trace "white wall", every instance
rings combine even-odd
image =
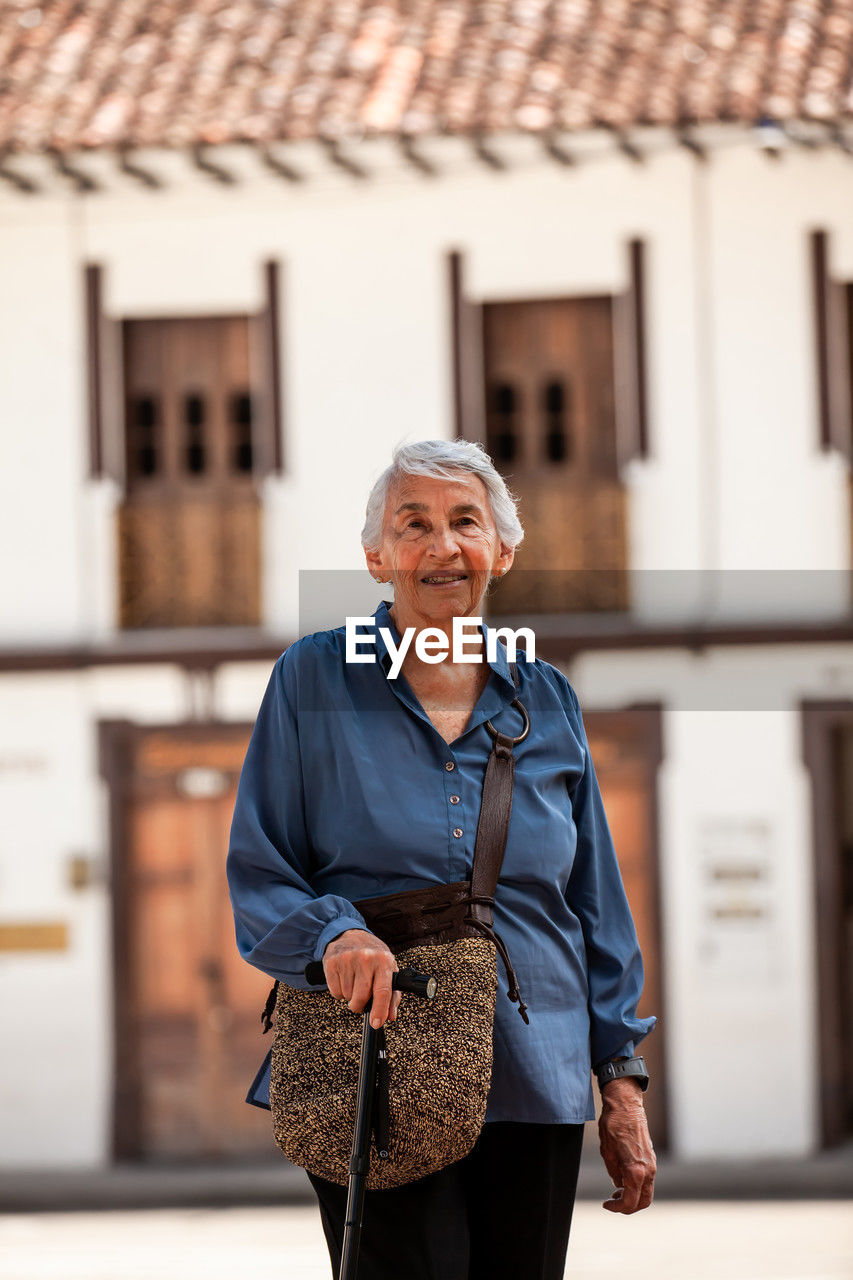
[[[82,581],[86,569],[81,520],[86,438],[83,415],[85,375],[84,324],[78,277],[80,211],[50,200],[19,207],[0,199],[0,514],[0,638],[5,641],[72,639],[86,623],[81,610]]]
[[[625,288],[625,241],[638,234],[648,242],[648,369],[652,456],[631,466],[631,554],[639,612],[680,617],[713,605],[719,618],[755,611],[756,589],[733,570],[762,569],[765,614],[837,608],[847,585],[829,572],[848,565],[847,476],[840,459],[817,452],[816,396],[806,234],[813,224],[830,228],[838,271],[853,280],[853,173],[843,157],[794,153],[775,167],[742,146],[721,152],[700,172],[685,151],[668,150],[639,167],[614,153],[564,171],[518,144],[519,170],[492,174],[448,142],[446,176],[427,181],[387,161],[372,180],[360,184],[324,168],[309,148],[299,154],[318,176],[297,188],[264,175],[246,150],[222,153],[245,175],[242,187],[221,190],[176,156],[155,153],[150,162],[175,183],[157,194],[123,184],[103,157],[86,164],[108,175],[113,189],[84,201],[58,193],[32,200],[0,192],[0,547],[0,644],[103,640],[112,633],[115,598],[111,517],[120,494],[110,482],[86,482],[86,422],[82,266],[88,260],[105,265],[106,307],[115,317],[258,308],[262,261],[271,256],[284,262],[283,357],[287,471],[264,482],[266,624],[280,636],[297,631],[298,569],[357,568],[364,495],[397,439],[452,434],[451,361],[445,252],[464,251],[470,291],[481,300]],[[808,793],[800,757],[797,700],[807,692],[853,697],[853,662],[845,647],[589,654],[569,671],[587,709],[656,697],[665,703],[665,757],[659,792],[667,999],[659,1033],[667,1038],[675,1152],[686,1156],[807,1151],[816,1140],[815,987]],[[0,1158],[5,1164],[98,1163],[107,1159],[111,1071],[109,900],[105,884],[74,894],[64,880],[70,852],[106,856],[108,835],[104,788],[97,775],[96,722],[102,716],[181,721],[191,698],[177,669],[165,666],[0,677],[0,890],[4,920],[63,917],[72,927],[68,954],[0,955],[0,1016],[16,1050],[0,1059]],[[708,934],[706,845],[724,823],[754,825],[772,856],[766,930]],[[219,713],[240,720],[255,716],[269,664],[225,666],[216,685]],[[747,1072],[741,1067],[783,1049],[785,1072]],[[66,1054],[63,1084],[56,1087],[56,1044]]]
[[[648,701],[663,703],[663,760],[658,783],[665,1004],[656,1032],[665,1038],[674,1152],[687,1157],[803,1154],[819,1144],[815,930],[810,781],[802,759],[800,701],[808,698],[853,699],[853,654],[849,645],[711,647],[701,654],[669,650],[588,654],[566,669],[585,711]],[[756,889],[714,888],[707,869],[725,859],[768,863],[767,879]],[[766,912],[759,922],[713,924],[707,912],[730,892],[735,901],[757,902]],[[781,1054],[786,1068],[780,1072],[760,1069],[768,1056]]]
[[[5,1050],[0,1056],[0,1164],[10,1167],[100,1164],[107,1159],[112,1091],[112,957],[109,870],[109,819],[107,790],[99,778],[97,719],[126,716],[140,722],[182,720],[188,712],[180,673],[171,667],[115,668],[90,671],[0,676],[0,908],[3,924],[63,922],[69,927],[67,951],[0,951],[0,1022]],[[92,859],[96,881],[84,890],[70,888],[69,859],[77,854]]]
[[[668,148],[638,166],[613,150],[566,170],[517,143],[517,169],[495,174],[446,144],[446,176],[426,180],[377,153],[375,177],[360,183],[321,166],[310,147],[299,153],[317,176],[296,187],[269,176],[240,148],[224,148],[223,161],[243,173],[243,184],[226,190],[191,169],[183,157],[154,152],[149,163],[172,183],[165,192],[141,192],[101,156],[86,161],[110,186],[87,199],[0,193],[0,278],[9,283],[0,306],[0,343],[7,356],[0,371],[0,541],[16,553],[4,557],[0,637],[7,642],[89,639],[109,633],[115,611],[112,514],[119,493],[112,485],[85,484],[86,424],[82,263],[96,260],[105,266],[106,308],[114,317],[259,308],[262,261],[273,256],[284,263],[282,352],[287,472],[264,484],[266,623],[281,634],[295,631],[296,567],[355,567],[365,491],[397,439],[452,434],[451,355],[445,254],[452,247],[465,252],[469,291],[480,300],[623,289],[627,282],[626,241],[637,234],[648,242],[648,366],[651,457],[629,467],[631,559],[640,614],[714,606],[720,615],[744,612],[735,576],[682,579],[676,599],[660,604],[664,581],[643,575],[645,569],[846,569],[848,562],[848,499],[844,466],[837,456],[819,454],[807,232],[815,224],[831,229],[837,269],[853,278],[853,171],[841,155],[797,152],[772,165],[745,144],[721,149],[703,170],[684,149]],[[847,591],[839,578],[825,583],[833,608]],[[797,605],[785,588],[771,609],[784,615]]]
[[[838,456],[820,456],[809,230],[822,227],[831,230],[833,265],[846,279],[853,279],[853,173],[845,155],[831,151],[801,152],[778,163],[759,163],[745,151],[733,150],[714,162],[714,179],[708,184],[712,211],[710,240],[713,298],[713,341],[720,464],[719,562],[724,568],[847,569],[850,512],[845,475]]]
[[[6,1050],[0,1057],[0,1145],[6,1165],[89,1163],[101,1159],[106,1140],[105,1104],[109,1085],[111,1021],[108,1014],[111,963],[104,887],[76,894],[68,884],[68,861],[72,855],[104,851],[105,828],[94,781],[97,765],[87,719],[85,680],[75,673],[0,679],[0,811],[3,815],[0,843],[0,898],[4,923],[63,922],[68,926],[68,951],[0,952],[0,1004]]]
[[[729,711],[669,711],[664,719],[668,758],[659,778],[666,933],[664,939],[669,1093],[676,1149],[685,1156],[793,1156],[809,1150],[817,1143],[815,1101],[817,1095],[812,903],[807,857],[810,841],[807,779],[799,759],[799,716],[794,710]],[[727,858],[764,866],[767,882],[759,887],[721,886],[709,879],[712,869]],[[765,911],[763,919],[716,921],[708,916],[713,905],[743,901]],[[786,1063],[782,1072],[764,1069],[777,1052]]]

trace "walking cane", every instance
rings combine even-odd
[[[364,1009],[360,1059],[357,1086],[356,1113],[347,1187],[347,1198],[340,1268],[338,1280],[356,1280],[366,1184],[370,1161],[370,1146],[379,1044],[381,1029],[373,1029],[369,1019],[371,1001]],[[432,1000],[437,990],[436,979],[405,968],[393,974],[392,988]],[[305,978],[312,985],[325,984],[325,977],[322,962],[314,961],[305,968]]]

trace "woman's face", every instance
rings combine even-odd
[[[406,477],[390,491],[384,515],[382,547],[376,552],[365,552],[368,568],[378,578],[392,581],[395,589],[395,610],[398,626],[440,623],[458,616],[478,615],[480,604],[491,576],[499,576],[512,565],[514,552],[500,542],[485,488],[480,478],[464,471],[452,480],[427,477]]]

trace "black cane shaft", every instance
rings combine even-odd
[[[356,1280],[373,1123],[373,1111],[379,1042],[379,1031],[371,1027],[369,1016],[372,1002],[370,1000],[364,1010],[356,1103],[356,1114],[347,1187],[347,1197],[339,1276],[338,1280]],[[393,975],[391,988],[431,1000],[436,992],[436,979],[405,967]],[[316,961],[305,967],[305,979],[311,985],[319,986],[327,984],[322,962]]]
[[[378,1032],[370,1026],[369,1015],[364,1013],[356,1102],[356,1118],[352,1144],[339,1280],[356,1280],[366,1180],[368,1170],[372,1123],[372,1110],[378,1054]]]

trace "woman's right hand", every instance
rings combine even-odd
[[[327,945],[323,954],[322,961],[329,992],[335,998],[346,1000],[352,1012],[361,1012],[372,995],[373,1000],[370,1017],[371,1026],[377,1029],[387,1021],[396,1019],[401,993],[392,990],[392,978],[398,967],[395,957],[388,947],[375,935],[363,929],[350,929],[341,934]]]

